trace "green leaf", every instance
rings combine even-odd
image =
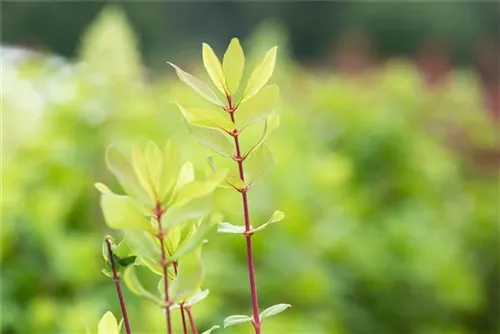
[[[254,96],[239,106],[235,113],[237,121],[238,127],[240,131],[246,127],[268,116],[273,112],[277,102],[279,93],[279,88],[275,85],[268,85],[261,90]]]
[[[227,117],[221,112],[216,110],[204,108],[190,107],[186,107],[181,105],[177,103],[178,107],[188,123],[194,126],[196,126],[215,129],[219,129],[228,133],[232,133],[235,128],[235,126],[228,117]]]
[[[246,178],[247,182],[253,186],[263,179],[264,176],[275,166],[275,162],[272,154],[266,145],[263,144],[257,148],[245,162],[245,166]]]
[[[161,185],[163,166],[164,161],[162,152],[156,143],[150,140],[146,146],[144,156],[147,167],[149,171],[150,178],[151,184],[156,194],[162,193]]]
[[[193,137],[199,142],[206,147],[225,157],[231,157],[233,153],[234,149],[233,145],[227,136],[219,130],[199,127],[193,126],[188,125],[188,130]]]
[[[259,92],[259,91],[267,82],[271,76],[274,70],[275,63],[277,51],[277,47],[275,46],[268,51],[261,62],[256,67],[252,73],[249,79],[245,90],[243,94],[242,101],[243,102],[247,100]]]
[[[226,81],[222,67],[220,62],[218,58],[215,54],[211,47],[208,44],[204,43],[202,45],[202,51],[203,63],[206,70],[209,76],[213,83],[216,87],[222,94],[227,95],[227,88]]]
[[[135,255],[134,251],[128,241],[124,239],[117,246],[113,248],[112,249],[113,254],[120,259],[125,259]]]
[[[289,304],[277,304],[266,309],[260,313],[260,318],[263,319],[263,318],[273,316],[282,312],[292,306]]]
[[[112,272],[103,268],[102,270],[101,268],[101,273],[102,273],[106,276],[110,278],[113,278],[113,276]]]
[[[97,182],[97,183],[94,184],[95,188],[102,194],[113,194],[109,187],[102,183]]]
[[[129,197],[110,194],[105,195],[101,195],[101,205],[104,217],[107,224],[110,228],[117,229],[151,230],[151,229],[143,210],[140,205]]]
[[[145,257],[140,256],[137,261],[137,265],[145,266],[155,274],[161,276],[163,276],[163,269],[161,265],[159,264],[157,260],[153,260]]]
[[[98,327],[98,334],[119,334],[119,326],[117,321],[114,315],[109,311],[104,315],[99,322]]]
[[[231,187],[239,191],[241,191],[247,187],[247,184],[242,180],[238,177],[232,175],[228,175],[225,179],[225,182]]]
[[[211,196],[205,196],[205,197],[193,199],[185,205],[179,206],[170,207],[162,217],[162,226],[168,230],[172,228],[179,224],[184,223],[192,219],[199,218],[209,213],[212,209],[212,200]]]
[[[154,204],[157,198],[157,194],[156,194],[154,185],[152,181],[149,169],[147,162],[143,153],[137,145],[134,145],[132,151],[132,164],[140,184],[146,191],[149,197]]]
[[[161,257],[161,250],[160,245],[158,240],[146,231],[139,231],[123,230],[125,236],[129,243],[137,254],[141,256],[155,261]]]
[[[220,326],[216,325],[213,326],[209,329],[201,333],[202,334],[211,334],[213,330],[214,331],[216,329],[220,328]]]
[[[225,328],[231,326],[247,322],[252,322],[252,317],[244,315],[233,315],[224,319],[224,326]]]
[[[253,229],[251,229],[250,233],[254,233],[261,230],[265,228],[271,224],[278,222],[284,219],[285,218],[285,214],[282,211],[276,210],[272,215],[267,222]]]
[[[160,306],[165,303],[157,296],[150,292],[146,290],[140,282],[136,274],[135,270],[135,266],[130,266],[125,269],[124,274],[124,281],[127,286],[133,293],[152,301]]]
[[[172,283],[169,288],[169,297],[177,303],[181,303],[193,296],[194,296],[199,289],[201,285],[203,277],[203,270],[201,260],[201,248],[198,248],[198,250],[183,257],[179,264],[177,278]]]
[[[246,153],[245,153],[243,157],[246,158],[260,146],[268,136],[271,133],[280,125],[279,117],[276,113],[272,113],[271,115],[267,117],[264,129],[263,134],[256,144]]]
[[[168,64],[172,66],[175,70],[178,77],[181,81],[190,87],[195,91],[202,97],[208,101],[216,105],[221,106],[225,105],[220,101],[215,92],[199,79],[192,75],[184,71],[172,63],[168,62]]]
[[[227,222],[222,222],[218,224],[217,232],[223,233],[242,234],[245,232],[245,226],[239,226],[233,225]]]
[[[230,93],[232,96],[238,90],[244,69],[245,63],[245,58],[243,50],[238,39],[239,38],[232,38],[230,43],[224,55],[222,65],[224,74],[227,82],[227,86]]]
[[[171,207],[181,207],[190,201],[194,199],[204,197],[214,192],[218,186],[225,178],[227,173],[227,169],[222,169],[213,173],[208,179],[199,181],[193,181],[184,185],[178,190],[172,203]]]
[[[205,299],[206,299],[209,294],[210,291],[207,289],[204,290],[199,292],[198,294],[191,298],[186,301],[185,305],[190,306],[192,306]]]
[[[195,233],[183,242],[175,251],[172,255],[170,260],[175,261],[181,258],[190,253],[199,247],[204,241],[206,236],[215,225],[218,221],[210,220],[208,221],[202,220],[201,224],[197,227]]]
[[[176,186],[175,187],[176,189],[180,188],[186,184],[187,184],[195,180],[195,174],[193,164],[189,161],[187,161],[181,166],[177,180]]]
[[[161,182],[161,197],[162,201],[166,200],[172,191],[178,179],[179,172],[181,168],[181,155],[179,151],[178,146],[171,140],[166,142],[163,152],[163,168]]]
[[[115,148],[111,146],[107,149],[106,154],[106,163],[109,169],[115,176],[126,193],[135,198],[145,203],[148,201],[148,196],[146,192],[140,185],[139,181],[133,168],[128,159],[119,151]]]

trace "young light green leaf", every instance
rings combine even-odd
[[[203,63],[206,70],[209,76],[213,83],[216,87],[222,94],[227,95],[227,88],[226,81],[222,67],[220,62],[218,58],[215,54],[211,47],[208,44],[204,43],[202,45],[202,51]]]
[[[188,125],[188,130],[195,139],[203,145],[208,148],[223,156],[227,157],[231,157],[233,153],[234,148],[230,141],[228,137],[218,130],[200,127],[192,126]]]
[[[130,244],[133,248],[136,253],[142,257],[155,261],[161,256],[161,252],[160,245],[157,239],[155,238],[149,233],[145,231],[138,231],[124,230],[124,232],[126,239]]]
[[[192,306],[205,299],[209,295],[209,291],[210,290],[206,289],[202,291],[201,291],[196,295],[185,302],[185,305],[190,306]]]
[[[243,157],[246,158],[260,146],[268,136],[268,135],[276,129],[279,125],[280,124],[279,117],[276,113],[272,113],[271,115],[267,117],[264,129],[263,134],[256,144],[246,153],[245,153]]]
[[[245,226],[239,226],[233,225],[227,222],[222,222],[218,224],[217,232],[222,233],[241,234],[243,234],[245,231]]]
[[[150,178],[152,186],[155,190],[155,194],[159,194],[161,190],[161,183],[163,167],[163,153],[155,142],[151,141],[146,145],[144,156],[147,167],[149,171]]]
[[[145,189],[148,194],[150,199],[154,203],[156,202],[157,196],[151,176],[147,162],[143,153],[137,145],[134,145],[132,149],[132,164],[136,174],[138,180],[143,189]]]
[[[229,92],[232,96],[238,90],[244,69],[245,63],[245,57],[241,46],[238,38],[232,38],[230,43],[224,55],[223,60],[223,70],[226,80]]]
[[[231,187],[239,191],[241,191],[247,187],[247,184],[239,177],[234,176],[232,175],[228,175],[225,180],[226,183]]]
[[[107,149],[106,154],[106,163],[109,169],[115,176],[118,180],[125,192],[131,196],[145,203],[148,202],[148,196],[145,190],[141,187],[138,179],[135,173],[134,169],[126,157],[119,151],[115,148],[111,146]]]
[[[245,162],[245,170],[246,174],[245,179],[253,186],[263,179],[264,176],[275,166],[275,162],[272,154],[266,145],[263,144],[257,148]]]
[[[203,220],[201,225],[197,227],[193,235],[186,239],[175,251],[171,256],[171,260],[175,261],[185,256],[199,247],[204,241],[206,236],[211,230],[215,225],[218,222],[210,220],[207,221]]]
[[[271,224],[278,222],[284,219],[285,218],[285,214],[282,211],[276,210],[272,215],[267,222],[253,229],[251,229],[250,233],[254,233],[261,230],[265,228]]]
[[[245,102],[247,100],[256,94],[267,82],[273,73],[275,64],[277,51],[277,47],[275,46],[268,51],[261,62],[256,67],[252,73],[248,81],[245,91],[244,91],[241,103]]]
[[[209,329],[201,333],[202,334],[211,334],[213,330],[214,331],[216,329],[220,328],[220,326],[216,325],[213,326]]]
[[[279,89],[277,85],[268,85],[260,90],[259,92],[238,107],[235,113],[237,121],[238,127],[240,131],[246,127],[270,115],[274,110],[278,99]]]
[[[244,315],[233,315],[224,319],[224,326],[225,328],[231,326],[247,322],[252,322],[252,317]]]
[[[193,162],[187,161],[181,166],[177,180],[177,182],[175,188],[178,189],[187,184],[194,181],[195,180],[195,176],[194,167],[192,163]]]
[[[221,106],[225,105],[219,100],[215,92],[199,79],[192,75],[184,71],[172,63],[168,62],[168,64],[174,68],[179,79],[198,93],[202,97],[208,101],[216,105]]]
[[[209,213],[212,209],[212,200],[211,196],[205,196],[205,197],[193,199],[186,204],[181,206],[176,206],[170,207],[167,211],[162,217],[162,224],[164,228],[169,229],[174,227],[179,224],[185,223],[189,220],[199,218]]]
[[[112,272],[103,268],[102,270],[101,268],[101,273],[102,273],[106,276],[110,278],[113,278],[113,276]]]
[[[135,266],[130,266],[125,269],[124,274],[124,281],[127,286],[133,293],[143,297],[150,300],[161,306],[165,303],[159,297],[150,292],[145,289],[139,280],[136,274],[135,270]]]
[[[179,266],[177,278],[173,281],[169,289],[169,297],[177,303],[181,303],[193,296],[194,296],[199,289],[201,285],[203,277],[203,270],[201,260],[201,248],[198,248],[198,250],[183,257],[181,262],[179,262]]]
[[[263,318],[273,316],[282,312],[292,306],[289,304],[277,304],[266,309],[260,313],[260,318],[263,319]]]
[[[97,182],[97,183],[94,184],[95,188],[102,194],[113,194],[113,193],[109,188],[109,187],[102,183]]]
[[[194,126],[196,126],[215,129],[219,129],[228,133],[232,133],[235,127],[231,120],[219,111],[205,108],[190,107],[186,107],[181,105],[177,103],[178,107],[188,123]]]
[[[227,169],[221,169],[213,173],[208,179],[199,181],[193,181],[184,185],[178,190],[172,203],[170,207],[180,207],[184,205],[190,201],[194,199],[204,197],[212,193],[217,187],[225,178],[227,173]]]
[[[164,202],[171,193],[178,178],[179,172],[181,168],[181,155],[179,151],[178,146],[171,140],[166,142],[163,152],[163,168],[161,182],[161,197]]]
[[[133,200],[129,197],[109,194],[105,195],[101,195],[101,205],[104,217],[107,224],[110,228],[117,229],[151,230],[151,228],[147,221],[143,209]]]
[[[114,315],[109,311],[104,315],[99,322],[98,327],[98,334],[119,334],[119,326],[117,321]]]

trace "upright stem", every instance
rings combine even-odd
[[[198,332],[195,324],[193,314],[192,316],[191,306],[187,306],[189,307],[185,307],[186,312],[187,312],[190,323],[190,324],[192,331],[193,334],[198,334]]]
[[[259,308],[256,283],[254,265],[253,260],[251,235],[250,231],[251,229],[247,194],[248,188],[245,189],[241,190],[244,214],[245,231],[244,236],[245,234],[247,253],[247,261],[251,295],[253,311],[253,323],[256,334],[261,334],[261,322],[259,312]],[[242,181],[245,181],[244,174],[243,159],[241,153],[238,135],[240,134],[236,131],[233,135],[235,145],[236,155],[234,159],[237,163],[240,177]],[[231,101],[231,97],[228,96],[229,105],[228,110],[230,114],[232,123],[236,123],[234,113],[237,107],[233,107]]]
[[[105,241],[106,242],[108,253],[109,262],[110,262],[113,275],[113,280],[114,280],[121,309],[126,331],[127,334],[131,334],[131,330],[128,316],[124,299],[123,294],[121,288],[119,275],[116,268],[111,248],[111,240],[107,237]]]
[[[187,330],[187,326],[185,316],[184,304],[180,304],[180,310],[182,319],[183,331],[184,334],[188,334]],[[173,262],[174,271],[177,278],[178,272],[178,264],[177,262]]]
[[[166,307],[166,322],[167,334],[173,334],[172,330],[170,308],[170,302],[168,292],[168,266],[165,249],[164,243],[164,239],[166,235],[163,230],[161,222],[161,218],[163,213],[160,202],[156,204],[155,213],[158,224],[158,228],[159,232],[158,232],[157,236],[160,242],[161,250],[161,257],[160,262],[163,270],[165,295],[164,299]]]

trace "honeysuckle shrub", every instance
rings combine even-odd
[[[265,325],[265,332],[455,332],[472,333],[497,331],[498,287],[497,174],[488,157],[495,147],[495,126],[482,108],[479,84],[473,74],[464,69],[453,70],[447,85],[431,91],[423,88],[416,68],[406,60],[392,61],[371,72],[344,78],[328,70],[318,73],[303,67],[288,56],[283,37],[263,27],[259,35],[243,39],[243,46],[260,56],[273,45],[281,46],[273,80],[280,88],[280,129],[269,137],[267,142],[278,163],[252,196],[252,220],[265,221],[276,206],[287,215],[286,228],[271,228],[254,240],[259,289],[259,301],[265,306],[283,300],[294,306]],[[196,166],[204,166],[209,151],[200,146],[179,123],[182,117],[170,100],[188,101],[195,96],[167,68],[154,74],[141,64],[133,35],[119,12],[103,13],[81,48],[102,50],[91,58],[83,50],[74,61],[10,48],[2,50],[2,115],[3,119],[2,172],[2,331],[16,333],[51,332],[84,332],[82,318],[93,333],[101,317],[110,309],[120,319],[113,283],[100,273],[103,263],[99,248],[103,235],[111,232],[102,224],[98,195],[92,185],[98,179],[117,192],[120,186],[108,170],[102,155],[111,144],[126,153],[135,142],[144,148],[149,140],[164,144],[169,137],[179,137],[184,155]],[[205,267],[203,286],[210,289],[210,295],[197,310],[197,326],[207,329],[230,314],[248,312],[248,290],[239,283],[248,279],[240,239],[214,234],[202,250]],[[137,298],[124,288],[132,323],[143,323],[142,331],[159,332],[165,327],[155,303]],[[216,191],[213,207],[224,207],[224,221],[236,222],[241,213],[241,200],[230,191]],[[202,70],[187,61],[171,59],[179,66],[208,81]],[[113,75],[112,65],[121,63],[124,79]],[[158,278],[146,276],[145,286],[156,288]],[[121,30],[120,37],[109,38],[105,30]],[[247,326],[234,326],[230,333],[248,330]],[[174,311],[173,324],[181,324]],[[197,169],[195,173],[204,176],[205,170]]]

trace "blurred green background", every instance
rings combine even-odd
[[[98,319],[108,309],[120,314],[113,284],[102,272],[101,242],[106,232],[93,182],[118,185],[104,164],[104,151],[110,143],[125,148],[132,143],[177,137],[184,153],[202,171],[208,152],[189,136],[171,99],[198,101],[165,64],[168,59],[207,80],[201,65],[201,41],[210,42],[220,56],[232,36],[240,36],[251,68],[270,45],[281,47],[273,81],[281,87],[281,126],[268,140],[278,165],[265,182],[250,193],[253,222],[265,221],[274,208],[285,211],[287,219],[254,238],[260,304],[262,308],[281,302],[293,304],[291,309],[263,323],[265,334],[365,333],[370,334],[498,333],[500,308],[498,138],[498,4],[492,3],[236,3],[127,3],[106,8],[103,3],[9,3],[2,3],[2,162],[1,333],[84,333],[84,322],[95,330]],[[250,313],[250,306],[243,238],[213,234],[203,251],[206,268],[205,287],[211,290],[210,297],[193,309],[201,330],[219,323],[228,315]],[[132,326],[136,333],[163,333],[164,320],[155,306],[126,292]],[[230,222],[241,224],[241,202],[233,192],[222,189],[216,195],[216,207]],[[218,330],[222,333],[251,333],[250,325]]]

